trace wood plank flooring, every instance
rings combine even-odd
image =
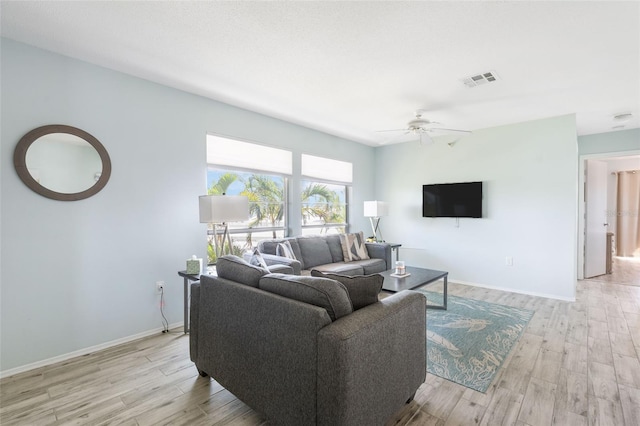
[[[525,332],[486,393],[477,392],[430,374],[412,402],[390,419],[387,425],[488,425],[538,426],[543,425],[640,425],[640,276],[637,263],[616,262],[618,282],[608,276],[577,282],[577,301],[573,303],[449,283],[450,294],[529,309],[536,312]],[[0,383],[0,425],[101,425],[112,424],[135,425],[268,425],[264,419],[214,381],[199,377],[188,356],[188,337],[176,329],[171,334],[161,334],[3,379]]]

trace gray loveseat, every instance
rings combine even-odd
[[[382,425],[411,399],[426,377],[426,299],[421,293],[410,291],[400,292],[354,311],[346,287],[332,279],[269,273],[234,256],[224,256],[218,260],[217,268],[219,277],[205,276],[191,287],[191,323],[190,346],[191,358],[202,376],[209,375],[241,400],[268,419],[274,425],[316,425],[339,426]]]
[[[365,243],[369,259],[350,261],[345,261],[340,235],[328,235],[326,236],[304,236],[260,241],[257,246],[267,265],[282,264],[292,267],[296,275],[308,275],[311,269],[345,275],[364,275],[378,273],[392,268],[391,257],[391,245],[384,243]],[[276,255],[278,244],[284,241],[289,241],[296,259],[291,259]],[[247,256],[251,256],[251,252]]]

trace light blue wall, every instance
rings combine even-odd
[[[176,271],[185,267],[185,259],[194,253],[206,258],[205,225],[198,223],[197,197],[206,191],[205,137],[208,131],[293,150],[297,171],[301,152],[352,162],[355,166],[351,215],[354,230],[366,230],[369,224],[362,216],[363,200],[374,198],[374,148],[352,142],[42,50],[2,38],[1,89],[2,118],[0,159],[1,195],[1,330],[0,371],[4,372],[161,328],[159,301],[154,282],[167,281],[165,313],[170,323],[182,322],[182,281]],[[101,141],[111,156],[113,175],[104,190],[92,198],[75,202],[59,202],[42,197],[29,190],[19,179],[12,165],[13,150],[19,139],[31,129],[47,124],[66,124],[84,129]],[[299,221],[293,221],[291,233],[300,234]],[[298,211],[292,200],[290,211],[295,218]]]
[[[627,130],[582,136],[578,136],[578,145],[579,155],[597,154],[604,153],[610,153],[614,156],[616,152],[633,151],[640,150],[640,129],[631,129]]]
[[[576,268],[577,190],[577,145],[575,116],[564,116],[475,131],[450,147],[443,138],[426,147],[415,142],[389,146],[377,150],[377,198],[390,203],[390,216],[383,219],[384,236],[389,240],[403,243],[400,254],[409,264],[449,271],[450,280],[511,291],[571,300],[575,297]],[[465,182],[483,181],[483,219],[422,218],[422,184]],[[513,266],[506,266],[506,257],[513,257]]]

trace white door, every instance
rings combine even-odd
[[[607,215],[607,163],[603,161],[591,160],[587,160],[585,180],[585,255],[584,277],[587,278],[602,275],[606,273],[606,251]]]

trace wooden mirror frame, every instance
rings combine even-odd
[[[109,155],[104,146],[92,135],[78,128],[65,125],[45,125],[32,130],[23,136],[18,143],[14,152],[14,166],[18,175],[25,185],[35,192],[45,197],[56,200],[63,201],[74,201],[88,198],[94,195],[104,188],[110,178],[111,170],[111,164]],[[45,187],[35,180],[27,168],[26,161],[26,155],[29,148],[35,141],[41,137],[53,133],[64,133],[74,135],[81,138],[92,146],[99,154],[102,164],[102,170],[99,178],[94,185],[86,190],[75,193],[62,193],[51,190]]]

